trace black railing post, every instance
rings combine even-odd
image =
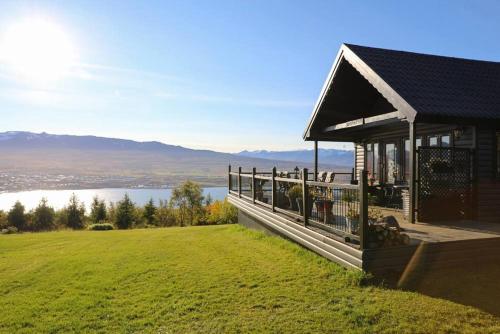
[[[308,218],[309,206],[309,199],[308,201],[309,194],[307,182],[308,178],[308,170],[309,169],[305,168],[302,171],[302,194],[303,208],[303,212],[304,226],[307,226],[309,217]]]
[[[242,169],[240,166],[238,169],[238,194],[239,198],[241,198],[242,190],[242,180],[241,173]]]
[[[272,211],[274,212],[275,210],[277,197],[276,196],[276,179],[275,181],[276,175],[276,167],[273,167],[272,172],[272,190],[271,199]]]
[[[256,196],[256,177],[255,179],[256,171],[256,167],[253,167],[252,172],[252,200],[253,204],[255,204]]]
[[[360,249],[362,250],[367,248],[368,242],[368,191],[367,176],[368,172],[363,169],[360,174],[361,178],[359,186],[359,223],[360,227],[359,231],[360,241]]]
[[[355,168],[352,168],[351,175],[351,184],[355,184]]]
[[[313,180],[316,181],[317,181],[318,173],[318,141],[314,141],[314,173]]]
[[[232,180],[231,169],[231,165],[229,165],[228,168],[228,193],[230,193],[232,189]]]

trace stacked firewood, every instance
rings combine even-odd
[[[410,242],[410,237],[406,234],[401,232],[401,228],[399,226],[396,219],[392,216],[388,216],[376,222],[369,224],[368,229],[368,244],[369,248],[376,248],[396,246],[403,245],[408,245]]]

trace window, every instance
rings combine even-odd
[[[450,147],[451,145],[451,138],[450,134],[445,134],[441,135],[433,135],[428,137],[429,145],[429,146],[434,147]]]
[[[368,173],[368,178],[371,178],[373,174],[373,161],[374,157],[373,150],[373,146],[371,143],[366,145],[366,169]]]
[[[380,166],[379,161],[379,145],[378,143],[374,143],[373,145],[374,147],[374,151],[373,149],[374,155],[374,160],[373,158],[374,164],[374,169],[373,167],[374,172],[372,176],[372,177],[374,180],[375,181],[379,181],[379,170]]]
[[[441,136],[441,146],[444,147],[449,147],[451,145],[450,136],[451,135],[445,135]]]
[[[395,183],[398,175],[398,158],[397,145],[393,143],[386,143],[385,146],[385,179],[386,183],[393,184]]]
[[[377,181],[379,177],[379,144],[377,143],[370,143],[366,145],[366,168],[368,172],[368,178],[374,181]]]
[[[406,139],[404,143],[405,150],[404,151],[404,180],[407,181],[410,179],[410,143],[409,139]],[[417,137],[416,142],[416,148],[422,146],[422,139]]]

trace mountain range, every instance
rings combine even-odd
[[[251,151],[244,151],[237,153],[240,156],[284,161],[305,162],[309,162],[314,161],[314,150],[303,150],[281,151],[269,151],[265,150]],[[322,149],[318,149],[318,161],[327,164],[341,166],[352,166],[354,162],[354,154],[352,150]]]
[[[224,153],[208,150],[198,150],[153,141],[149,142],[141,142],[130,140],[89,136],[60,135],[15,131],[0,133],[0,190],[6,191],[34,189],[65,189],[115,187],[166,187],[175,185],[187,179],[195,180],[206,186],[225,185],[227,181],[227,173],[228,165],[241,166],[248,172],[253,165],[259,170],[269,171],[274,165],[280,169],[291,170],[296,166],[312,168],[312,160],[306,161],[307,151],[301,155],[297,153],[275,152],[271,155],[257,156],[256,152],[248,155],[242,153],[236,154]],[[323,161],[322,168],[340,170],[347,170],[350,165],[346,163],[347,159],[337,164],[328,164]]]

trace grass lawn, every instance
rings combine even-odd
[[[415,293],[361,285],[362,273],[345,270],[285,240],[270,237],[235,226],[179,228],[97,232],[58,232],[0,236],[0,333],[105,332],[119,333],[136,332],[170,333],[189,332],[284,332],[291,333],[344,331],[351,333],[468,333],[500,333],[500,319],[475,308]]]

